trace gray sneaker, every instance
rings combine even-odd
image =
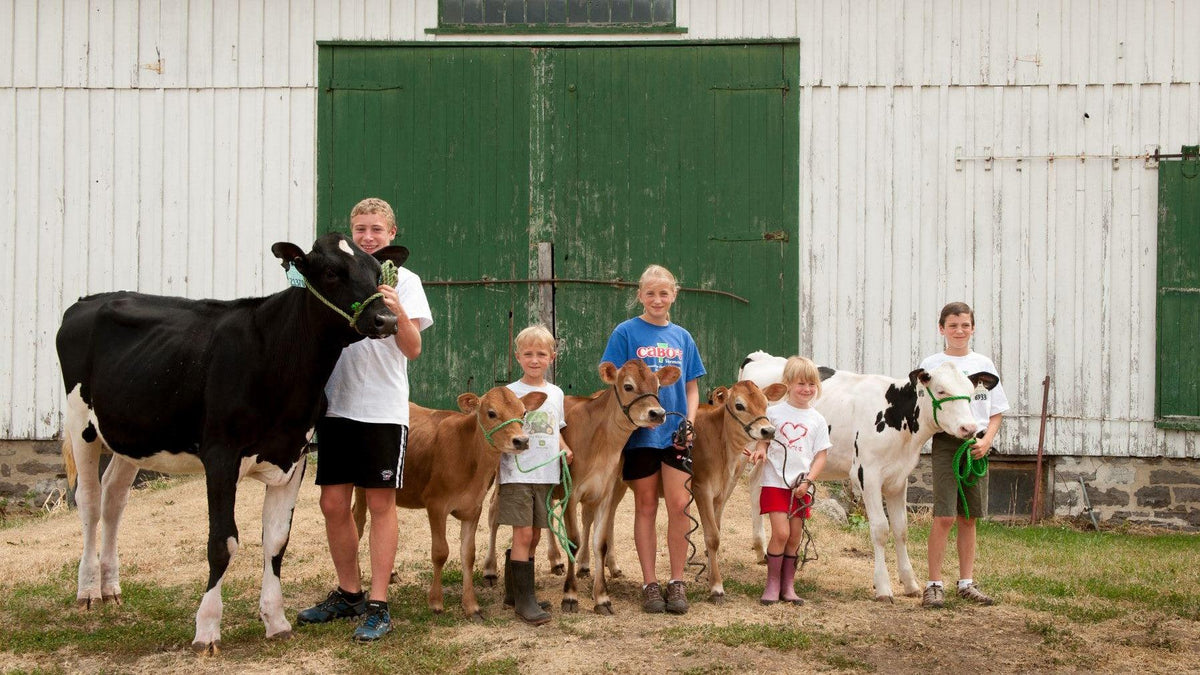
[[[660,585],[656,582],[652,582],[643,587],[643,599],[642,608],[645,613],[663,613],[666,608],[666,603],[663,598]]]
[[[963,599],[984,606],[989,606],[994,604],[994,600],[982,592],[975,583],[971,582],[968,586],[957,589],[958,596]]]
[[[944,605],[944,587],[939,585],[932,585],[926,587],[923,593],[921,606],[927,608],[942,608]]]
[[[302,610],[298,613],[296,625],[324,623],[335,619],[358,617],[362,615],[365,609],[366,599],[364,594],[360,593],[358,599],[354,600],[347,596],[339,587],[329,593],[326,599],[309,608]]]
[[[675,614],[685,614],[688,610],[688,604],[685,591],[685,585],[683,581],[672,581],[668,583],[665,607],[667,612]]]

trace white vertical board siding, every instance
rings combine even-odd
[[[800,38],[801,77],[793,90],[801,103],[799,350],[838,367],[903,375],[937,346],[936,313],[947,299],[968,299],[979,311],[978,349],[996,358],[1015,406],[1000,440],[1009,451],[1035,451],[1043,376],[1052,376],[1047,451],[1061,454],[1197,456],[1196,434],[1154,430],[1157,175],[1137,160],[1043,158],[1048,155],[1140,154],[1151,144],[1171,153],[1200,135],[1200,44],[1190,29],[1200,24],[1200,3],[1177,0],[863,0],[677,0],[678,40]],[[0,6],[0,127],[16,134],[0,134],[0,207],[9,280],[0,287],[0,389],[11,403],[0,406],[0,437],[53,438],[60,425],[61,394],[52,337],[63,309],[81,295],[119,288],[225,299],[277,291],[285,283],[267,248],[278,239],[306,244],[314,232],[317,40],[496,41],[497,37],[427,34],[436,24],[437,0],[215,0],[181,3],[162,0],[13,0]],[[583,36],[563,40],[657,39],[664,36]],[[990,154],[1010,159],[954,161]],[[539,36],[505,36],[502,41],[539,40]]]

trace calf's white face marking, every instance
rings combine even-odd
[[[340,240],[338,244],[339,249],[348,255],[352,257],[354,256],[354,252],[346,240]]]

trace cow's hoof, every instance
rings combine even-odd
[[[564,598],[561,602],[561,610],[566,613],[578,613],[578,601]]]
[[[580,567],[577,569],[576,576],[579,578],[585,578],[590,576],[590,567]]]
[[[191,645],[192,650],[198,655],[203,656],[215,656],[219,654],[221,643],[219,639],[211,643],[199,642],[193,642]]]
[[[123,604],[121,594],[116,594],[112,595],[104,595],[102,600],[106,603],[111,602],[120,607]]]
[[[709,601],[715,604],[724,604],[725,600],[725,594],[722,592],[712,592],[709,597]]]
[[[610,575],[612,579],[620,578],[624,575],[620,568],[611,568],[610,571]]]
[[[476,624],[480,624],[484,623],[484,618],[481,611],[477,611],[469,614],[468,618],[470,622]]]
[[[921,597],[923,592],[919,590],[914,590],[910,591],[904,593],[904,596],[912,598]]]
[[[610,602],[607,602],[595,605],[594,612],[599,615],[608,616],[614,615],[614,611]]]
[[[90,610],[94,601],[99,606],[99,602],[95,599],[90,597],[83,598],[77,598],[77,608],[83,610]]]
[[[877,595],[874,599],[878,602],[885,602],[890,604],[894,604],[894,600],[893,596],[889,595]]]
[[[273,635],[268,635],[267,638],[271,640],[278,640],[283,641],[290,640],[293,636],[293,632],[290,630],[286,630],[280,632]]]
[[[486,574],[483,576],[483,580],[486,586],[490,587],[494,587],[498,579],[498,575],[494,574]]]
[[[559,576],[563,576],[565,573],[565,565],[560,563],[552,566],[551,571],[552,575]]]

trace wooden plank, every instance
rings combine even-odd
[[[63,259],[62,255],[64,192],[64,92],[59,88],[39,92],[37,176],[37,206],[36,213],[37,231],[32,242],[36,252],[36,270],[30,283],[34,291],[35,309],[25,320],[34,323],[35,339],[33,353],[24,357],[33,359],[33,416],[28,422],[32,438],[52,438],[60,428],[59,407],[61,383],[57,357],[54,349],[55,335],[63,309],[61,294]],[[18,287],[24,283],[18,279]]]
[[[134,202],[137,206],[136,219],[115,218],[117,259],[137,259],[136,285],[147,292],[176,295],[183,295],[186,289],[175,283],[169,263],[163,260],[164,241],[168,235],[163,227],[138,227],[137,223],[163,223],[165,215],[164,200],[164,172],[166,157],[165,146],[167,131],[162,90],[146,90],[136,91],[139,125],[135,132],[139,142],[137,161],[142,170],[138,176]],[[135,255],[126,257],[121,249],[132,247]],[[124,200],[118,200],[118,209],[123,206]]]
[[[289,90],[274,89],[264,92],[263,102],[261,142],[262,142],[261,160],[264,170],[262,175],[261,212],[257,252],[263,271],[263,280],[256,293],[263,294],[272,293],[286,287],[286,278],[270,252],[272,244],[279,241],[289,241],[289,225],[284,217],[289,203],[290,184],[293,175],[290,171],[270,170],[270,167],[288,167],[291,148],[290,136],[291,132],[290,121],[291,111]],[[251,226],[248,222],[239,223],[239,228]],[[309,242],[298,244],[307,250]]]
[[[317,0],[297,0],[288,5],[289,10],[288,15],[289,29],[288,33],[287,84],[292,87],[313,87],[317,81],[315,35],[315,9],[313,4]]]
[[[315,39],[319,41],[337,39],[341,36],[340,27],[340,8],[337,3],[323,2],[315,0],[314,12],[315,18],[314,24],[315,30]]]
[[[263,90],[243,89],[239,92],[237,140],[238,145],[237,160],[238,191],[254,195],[262,195],[264,186],[264,94]],[[263,293],[264,252],[271,244],[263,245],[263,219],[267,214],[261,199],[237,199],[235,230],[237,277],[236,296],[259,295]]]
[[[89,97],[89,177],[87,241],[87,293],[116,290],[114,271],[114,228],[113,224],[114,192],[114,165],[137,168],[137,160],[130,161],[126,154],[128,148],[136,149],[136,142],[117,144],[115,131],[118,119],[126,125],[131,119],[136,125],[137,107],[133,107],[132,114],[118,117],[115,108],[116,90],[93,91]],[[136,134],[128,133],[128,127],[121,127],[122,139],[137,139]],[[137,261],[136,254],[129,256],[127,251],[123,251],[125,261]],[[122,287],[128,289],[137,289],[136,279]],[[135,189],[128,193],[133,198],[130,203],[137,204]],[[131,92],[122,92],[122,100],[128,101]],[[127,263],[121,266],[125,271],[136,266]]]
[[[213,277],[214,237],[215,226],[214,207],[217,197],[214,190],[214,124],[215,110],[213,89],[192,92],[187,101],[187,113],[189,117],[187,127],[187,184],[184,227],[187,235],[187,249],[185,254],[187,274],[187,291],[190,298],[210,298],[215,296],[215,281]]]
[[[87,293],[87,278],[90,253],[88,247],[88,228],[91,152],[89,101],[93,93],[82,89],[72,88],[64,92],[64,117],[63,138],[64,146],[71,149],[71,161],[64,163],[64,209],[61,246],[64,263],[61,275],[61,303],[65,308]],[[0,158],[6,154],[0,140]],[[7,184],[0,172],[0,186]],[[0,205],[0,218],[6,210]],[[0,127],[6,121],[0,116]]]
[[[45,88],[63,86],[63,62],[64,52],[63,17],[64,11],[63,0],[40,0],[37,5],[36,14],[36,40],[35,62],[37,86]]]
[[[259,17],[262,23],[262,86],[267,87],[285,87],[289,85],[290,75],[290,67],[289,62],[292,57],[290,48],[292,44],[290,33],[292,27],[290,21],[296,12],[292,10],[289,3],[280,3],[266,2]],[[311,43],[306,47],[302,44],[298,56],[303,62],[303,56],[311,52]]]
[[[239,29],[240,3],[236,0],[213,0],[211,20],[212,27],[211,40],[212,51],[211,56],[211,86],[221,88],[238,86],[240,54],[241,47]]]
[[[139,86],[139,19],[138,0],[115,0],[112,22],[111,42],[99,41],[100,49],[104,51],[111,49],[113,59],[107,64],[111,71],[108,75],[109,86],[127,88]],[[88,83],[94,87],[95,83]]]
[[[64,7],[62,30],[63,68],[62,85],[71,89],[87,86],[89,41],[88,30],[89,10],[87,2],[67,2]],[[3,62],[5,49],[0,46],[0,86],[2,86],[5,73]],[[0,44],[7,44],[3,27],[0,27]]]
[[[156,102],[166,125],[163,136],[161,165],[162,177],[161,250],[157,256],[165,288],[171,293],[194,298],[201,296],[192,291],[190,269],[181,265],[179,261],[187,261],[189,256],[189,214],[187,210],[190,203],[192,160],[189,150],[190,126],[192,122],[189,107],[189,91],[180,89],[166,89]]]
[[[214,30],[214,18],[217,7],[212,3],[204,2],[202,3],[189,3],[188,9],[186,62],[187,82],[189,87],[198,88],[206,88],[214,86],[214,59],[219,49]]]
[[[160,19],[160,0],[138,0],[136,7],[137,22],[135,35],[137,50],[132,68],[136,71],[136,78],[130,85],[145,88],[162,87],[164,80],[162,74],[165,63],[162,52],[165,36],[161,36]],[[166,14],[171,14],[169,8]]]
[[[189,47],[188,43],[191,3],[183,6],[176,5],[169,2],[162,2],[156,47],[156,56],[162,60],[161,73],[157,79],[160,86],[171,88],[183,88],[188,86],[189,63],[188,65]],[[150,61],[147,54],[143,61]]]
[[[437,4],[422,2],[418,0],[390,0],[390,28],[388,32],[388,39],[399,41],[414,41],[427,39],[424,28],[437,28]]]
[[[11,87],[33,87],[37,85],[37,25],[37,0],[14,0],[12,7],[11,55],[12,59],[12,72]]]
[[[365,0],[340,0],[339,5],[339,32],[337,36],[340,39],[358,39],[366,32],[366,17]]]
[[[314,205],[316,201],[315,189],[316,183],[315,149],[313,143],[316,136],[316,92],[311,90],[290,92],[289,102],[291,110],[289,124],[291,149],[289,161],[288,218],[286,240],[305,246],[315,238],[316,226]]]
[[[10,417],[7,421],[6,438],[34,438],[33,420],[37,412],[34,389],[26,384],[36,380],[35,362],[25,351],[26,345],[37,345],[36,323],[31,318],[36,317],[39,300],[37,296],[39,207],[38,187],[39,171],[36,158],[41,156],[39,93],[36,89],[21,89],[16,92],[16,157],[31,159],[17,164],[16,177],[15,212],[21,216],[14,220],[12,248],[12,341],[7,349],[12,349],[10,404]]]
[[[915,105],[919,98],[914,87],[897,87],[892,90],[891,106],[893,121],[891,172],[892,211],[895,228],[891,286],[894,290],[891,301],[892,305],[891,359],[883,372],[890,373],[910,372],[924,355],[920,353],[920,329],[929,323],[918,316],[922,283],[918,262],[919,246],[922,230],[919,214],[920,183],[919,178],[920,150],[918,142],[919,132],[916,126]]]
[[[16,279],[15,275],[16,246],[7,246],[0,256],[0,263],[4,270],[0,287],[0,390],[9,402],[13,400],[13,388],[17,382],[14,378],[13,366],[18,362],[16,334]],[[17,184],[20,177],[18,159],[19,155],[20,137],[13,133],[0,134],[0,221],[14,224],[13,236],[15,240],[18,208]],[[0,92],[0,128],[14,130],[19,128],[18,89],[2,88]],[[0,405],[0,433],[5,438],[12,438],[14,408],[10,405]],[[0,54],[4,51],[4,43],[0,43]],[[24,122],[25,127],[35,122]]]
[[[238,43],[237,68],[237,82],[239,87],[261,87],[264,83],[264,42],[265,38],[264,11],[262,0],[241,0],[238,5],[237,30]]]
[[[238,218],[237,199],[241,185],[238,174],[240,146],[238,135],[240,110],[239,105],[240,91],[232,89],[214,91],[214,111],[212,128],[213,158],[213,206],[211,260],[214,297],[229,299],[237,297],[240,289],[237,279],[239,274],[237,232]]]

